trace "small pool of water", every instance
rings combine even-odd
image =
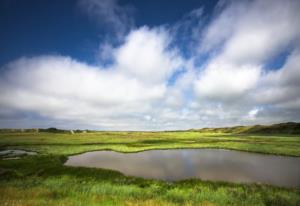
[[[18,159],[23,156],[31,155],[35,155],[38,153],[29,151],[13,149],[9,149],[7,150],[1,150],[0,153],[0,158],[5,159]]]
[[[116,170],[121,172],[126,175],[165,180],[170,181],[192,178],[199,178],[205,180],[224,181],[242,183],[262,183],[279,186],[290,187],[300,187],[300,158],[296,157],[290,157],[252,153],[218,149],[177,149],[175,150],[153,150],[136,153],[120,153],[112,151],[99,151],[89,152],[69,157],[65,164],[68,166],[102,168]]]

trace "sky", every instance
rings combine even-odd
[[[291,121],[300,122],[300,0],[224,0],[214,1],[187,0],[161,1],[145,0],[34,0],[21,1],[13,0],[0,0],[0,128],[41,128],[54,127],[68,129],[125,130],[176,130],[196,128],[279,123]]]

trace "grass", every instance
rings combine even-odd
[[[173,183],[125,176],[118,172],[109,170],[86,168],[75,168],[62,166],[68,155],[80,153],[87,151],[107,149],[124,152],[134,152],[152,149],[190,148],[221,148],[281,155],[300,156],[300,136],[290,135],[257,135],[187,131],[183,132],[95,132],[70,134],[66,133],[26,132],[0,132],[0,149],[15,148],[37,151],[39,155],[26,157],[16,160],[0,160],[0,205],[150,205],[263,205],[300,205],[300,188],[291,189],[275,187],[266,185],[248,184],[240,184],[204,181],[192,179]]]

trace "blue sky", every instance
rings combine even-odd
[[[0,24],[2,28],[0,32],[0,127],[25,128],[39,127],[86,128],[104,130],[162,130],[256,124],[266,124],[289,121],[299,121],[300,117],[300,21],[300,3],[296,0],[210,1],[201,1],[191,0],[185,1],[115,0],[67,0],[63,1],[31,0],[26,1],[0,0]]]
[[[98,48],[97,46],[103,39],[106,35],[110,35],[114,32],[111,26],[93,18],[89,18],[79,5],[77,0],[66,0],[62,1],[58,0],[49,1],[45,0],[40,1],[38,0],[18,1],[12,0],[2,0],[0,4],[1,14],[0,24],[6,29],[1,29],[1,49],[0,64],[4,64],[22,56],[31,56],[43,54],[55,54],[68,55],[83,61],[87,61],[92,64],[96,61],[95,54]],[[131,7],[129,13],[134,21],[134,26],[139,27],[144,25],[155,26],[166,24],[173,24],[180,20],[185,14],[196,8],[204,7],[209,16],[217,1],[203,1],[191,0],[186,3],[179,0],[170,2],[166,0],[164,1],[154,1],[148,0],[142,1],[136,0],[130,1],[124,0],[118,2],[120,6]]]

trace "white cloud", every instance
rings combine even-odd
[[[261,109],[257,108],[255,108],[253,109],[248,112],[248,116],[251,120],[255,120],[255,119],[257,115]]]
[[[162,100],[166,94],[167,86],[167,80],[178,65],[178,58],[173,51],[167,48],[169,43],[166,38],[166,33],[162,28],[159,30],[144,27],[130,33],[124,44],[115,50],[115,60],[113,65],[107,68],[102,68],[88,65],[84,63],[74,60],[69,57],[57,56],[44,56],[29,58],[22,58],[12,62],[4,67],[5,72],[0,79],[0,92],[1,96],[0,103],[1,107],[24,111],[37,113],[49,118],[63,119],[72,121],[74,120],[83,124],[92,124],[101,127],[116,127],[124,125],[130,129],[128,124],[124,124],[124,120],[129,119],[137,124],[147,112],[151,111],[153,105]],[[130,127],[135,128],[133,123]]]
[[[94,21],[102,25],[106,25],[106,26],[111,28],[116,34],[119,39],[128,32],[134,25],[134,20],[132,17],[133,7],[129,5],[120,5],[117,0],[78,0],[78,6]]]
[[[195,90],[199,97],[203,98],[207,98],[215,100],[229,101],[231,100],[233,101],[243,95],[251,89],[255,87],[258,80],[261,72],[261,68],[257,66],[247,65],[243,65],[238,67],[229,63],[225,61],[220,61],[216,60],[211,62],[199,76],[199,79],[195,83]]]
[[[238,63],[259,63],[267,60],[286,47],[295,42],[299,37],[300,31],[300,27],[298,24],[300,17],[299,11],[300,7],[300,3],[296,1],[285,1],[277,0],[273,1],[263,0],[250,2],[244,15],[240,17],[234,17],[237,19],[236,26],[235,31],[225,45],[224,55],[229,59]]]
[[[122,107],[126,108],[124,104],[137,104],[143,102],[149,103],[163,97],[165,90],[165,85],[161,84],[149,86],[138,80],[122,74],[117,70],[109,69],[105,70],[100,68],[92,67],[85,64],[77,62],[67,57],[49,56],[28,59],[24,58],[10,64],[6,68],[8,71],[1,81],[1,104],[5,106],[32,111],[36,111],[50,115],[52,111],[57,115],[61,114],[62,118],[67,114],[77,115],[88,113],[93,113],[96,111],[101,111],[98,115],[100,116],[110,109]],[[143,107],[136,109],[137,111]]]
[[[254,94],[255,102],[266,105],[275,105],[275,106],[287,109],[300,109],[300,65],[300,54],[298,50],[296,50],[290,54],[286,62],[281,69],[273,71],[266,72],[261,78],[260,85]]]
[[[298,1],[290,0],[285,1],[277,0],[256,0],[254,1],[239,1],[241,2],[232,1],[225,6],[224,10],[217,16],[204,32],[202,42],[201,49],[205,51],[217,48],[223,45],[222,54],[228,60],[238,63],[258,63],[261,61],[266,60],[280,50],[289,45],[295,42],[295,40],[299,40],[300,27],[298,23],[300,16],[299,12],[300,4]]]
[[[127,102],[139,100],[145,100],[155,98],[162,96],[164,89],[164,85],[157,85],[157,87],[152,87],[148,89],[146,85],[137,79],[131,78],[115,70],[96,68],[76,61],[66,57],[53,56],[45,56],[29,59],[25,58],[8,65],[9,72],[5,77],[9,84],[19,85],[18,89],[23,89],[33,91],[42,94],[48,94],[59,98],[68,97],[76,99],[82,99],[96,103],[100,103],[113,104],[118,102],[122,95],[122,102]],[[144,91],[143,95],[139,95],[141,91]],[[126,88],[121,86],[126,84]]]
[[[284,50],[293,43],[299,41],[300,29],[298,22],[300,18],[299,12],[300,6],[299,2],[295,1],[273,1],[257,0],[255,1],[243,1],[238,3],[234,1],[230,3],[212,23],[208,27],[204,33],[202,44],[202,51],[210,50],[215,47],[220,51],[217,55],[211,57],[195,84],[195,89],[200,97],[204,96],[218,100],[233,100],[239,96],[248,94],[249,90],[256,87],[262,73],[262,68],[268,60]]]
[[[151,30],[147,27],[143,27],[139,29],[131,32],[126,39],[125,44],[120,47],[116,52],[115,57],[119,68],[125,72],[130,74],[133,76],[146,82],[159,82],[166,81],[175,70],[180,66],[181,60],[178,56],[175,51],[169,51],[167,47],[169,46],[170,41],[168,37],[169,34],[162,28],[154,29]]]
[[[255,1],[227,2],[219,14],[215,16],[213,20],[203,32],[200,40],[201,46],[199,55],[209,54],[210,56],[207,62],[199,68],[198,76],[194,83],[194,88],[195,92],[198,97],[199,112],[206,116],[207,120],[215,120],[216,126],[221,118],[224,124],[249,124],[258,123],[265,123],[285,121],[299,121],[300,116],[295,114],[300,112],[300,89],[299,85],[300,79],[299,55],[300,31],[299,16],[300,3],[297,1],[267,1],[257,0]],[[269,61],[274,61],[275,56],[288,50],[291,51],[293,47],[295,50],[287,59],[283,67],[277,70],[273,70],[266,67]]]
[[[274,0],[234,1],[225,1],[225,6],[218,7],[219,14],[213,16],[212,20],[203,31],[203,9],[197,9],[188,14],[176,26],[150,28],[146,26],[132,30],[133,21],[125,8],[121,7],[115,0],[110,1],[80,0],[80,6],[86,10],[91,17],[98,19],[106,24],[110,24],[121,40],[122,44],[114,47],[109,40],[102,42],[99,53],[101,58],[99,66],[94,66],[63,56],[41,56],[16,60],[2,67],[0,78],[0,125],[18,127],[22,126],[31,127],[51,126],[75,128],[87,128],[121,130],[141,130],[184,129],[214,126],[227,126],[241,124],[266,123],[300,120],[300,57],[299,52],[300,46],[299,2],[291,0],[285,1]],[[276,70],[266,67],[275,56],[288,50],[290,54],[282,67]],[[102,60],[111,61],[108,67]],[[185,49],[178,50],[182,43]],[[189,59],[184,58],[190,55]],[[198,37],[198,42],[194,41]]]
[[[113,56],[114,50],[115,48],[107,41],[105,41],[103,42],[99,45],[98,53],[97,51],[96,55],[97,59],[98,59],[100,64],[104,62],[109,62],[113,61]]]

